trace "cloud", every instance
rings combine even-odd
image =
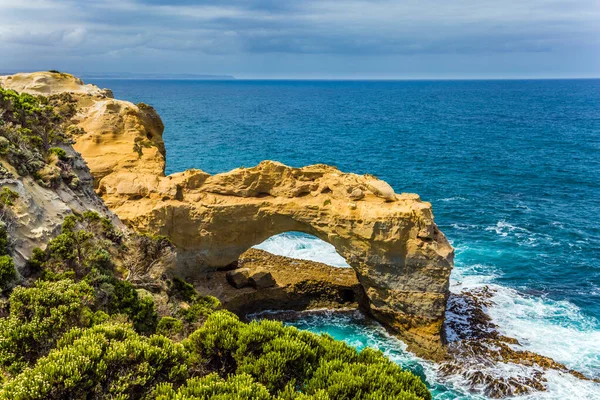
[[[175,54],[182,58],[226,57],[239,63],[256,56],[275,57],[279,53],[303,58],[309,55],[329,55],[340,58],[363,57],[464,54],[468,55],[540,53],[562,54],[575,49],[585,49],[589,52],[600,48],[600,6],[596,0],[530,0],[525,2],[517,0],[450,0],[442,2],[431,0],[255,0],[195,0],[99,0],[92,2],[73,0],[31,0],[24,2],[0,0],[0,51],[27,59],[27,54],[61,57],[76,57],[81,54],[108,55],[126,58],[136,48],[136,53],[153,54],[157,59]]]

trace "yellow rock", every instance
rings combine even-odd
[[[453,263],[453,249],[434,223],[431,205],[414,194],[395,194],[390,185],[372,176],[343,173],[332,166],[322,165],[292,168],[273,161],[264,161],[252,168],[239,168],[223,174],[210,175],[196,169],[165,176],[165,150],[162,138],[163,124],[152,107],[109,98],[102,94],[106,92],[71,77],[56,78],[45,73],[0,77],[0,83],[6,87],[38,93],[73,92],[80,108],[74,122],[86,132],[75,137],[75,148],[89,164],[98,191],[108,206],[124,222],[138,231],[169,236],[177,248],[177,270],[167,272],[189,277],[228,266],[248,249],[274,235],[289,231],[299,231],[314,235],[333,245],[354,270],[369,299],[370,310],[376,318],[393,328],[420,354],[435,356],[440,350],[442,325],[448,294],[449,278]]]

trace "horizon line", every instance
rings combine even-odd
[[[553,80],[596,80],[600,79],[600,75],[596,76],[579,76],[573,77],[569,76],[543,77],[296,77],[292,76],[288,77],[238,77],[232,74],[185,73],[147,73],[125,72],[78,72],[74,73],[66,71],[60,71],[71,74],[79,78],[101,80],[178,80],[201,81],[498,81]],[[21,73],[46,72],[50,70],[23,70],[16,72],[0,71],[0,76]]]
[[[125,76],[105,77],[96,77],[85,74],[72,74],[75,76],[89,79],[108,80],[173,80],[206,81],[492,81],[537,80],[599,80],[600,76],[578,77],[481,77],[465,78],[467,77],[445,78],[422,77],[414,78],[377,78],[361,77],[357,78],[351,77],[342,77],[338,78],[332,77],[248,77],[239,78],[234,76],[230,78],[222,78],[215,75],[215,78],[187,77],[129,77]]]

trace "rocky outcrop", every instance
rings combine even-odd
[[[230,271],[215,271],[197,274],[193,282],[196,288],[202,293],[217,297],[222,303],[224,307],[243,316],[263,311],[282,310],[303,311],[309,309],[345,309],[368,308],[368,300],[352,268],[339,268],[316,262],[273,255],[261,250],[251,249],[241,255],[237,263],[238,268]],[[271,276],[273,285],[265,288],[255,288],[250,285],[250,277],[259,274],[263,275],[266,270]],[[231,279],[231,275],[240,276],[245,283],[237,288]]]
[[[76,149],[87,162],[95,179],[98,193],[123,222],[139,231],[169,236],[178,249],[177,269],[171,273],[190,277],[227,267],[238,259],[246,250],[272,236],[286,231],[299,231],[314,235],[333,245],[353,269],[367,297],[370,313],[397,332],[420,354],[436,357],[441,355],[441,331],[448,293],[449,278],[453,261],[453,249],[434,223],[431,205],[414,194],[396,194],[388,184],[372,176],[343,173],[330,165],[315,165],[302,168],[293,168],[268,160],[252,168],[240,168],[227,173],[212,176],[197,169],[164,176],[165,155],[160,118],[151,107],[108,98],[106,92],[92,88],[73,77],[69,79],[50,73],[36,73],[0,80],[4,86],[37,94],[54,93],[61,90],[74,93],[79,108],[72,131]]]
[[[33,249],[37,247],[43,248],[48,242],[58,234],[65,217],[74,213],[80,214],[89,210],[97,212],[101,215],[109,218],[118,226],[122,226],[120,222],[106,206],[93,189],[92,183],[93,179],[87,167],[81,158],[68,146],[63,147],[73,162],[71,171],[77,176],[79,183],[76,187],[72,187],[62,182],[54,187],[45,187],[32,177],[19,175],[12,165],[3,158],[0,158],[0,187],[8,188],[19,196],[12,201],[12,205],[1,210],[1,220],[6,224],[11,241],[15,263],[21,273],[26,274],[25,261],[31,257]]]
[[[101,89],[94,85],[88,84],[84,84],[82,80],[70,74],[57,72],[47,72],[25,73],[20,73],[12,75],[0,76],[0,87],[9,88],[18,92],[23,92],[38,95],[49,95],[63,93],[67,92],[72,93],[89,95],[99,97],[112,97],[112,92],[107,89]]]
[[[550,358],[524,349],[517,339],[503,335],[499,332],[499,328],[487,313],[487,309],[493,306],[495,290],[487,286],[451,294],[448,305],[448,318],[445,324],[448,340],[449,359],[439,365],[440,378],[455,381],[460,380],[463,385],[471,387],[474,392],[480,392],[490,398],[502,398],[510,396],[521,396],[547,390],[548,382],[547,373],[568,374],[585,381],[593,380]],[[594,382],[600,382],[597,378]]]

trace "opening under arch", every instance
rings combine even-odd
[[[323,263],[331,266],[343,268],[350,268],[350,266],[346,261],[336,250],[334,246],[315,236],[306,233],[295,231],[290,231],[272,236],[261,243],[252,247],[257,249],[266,251],[272,254],[286,257]]]

